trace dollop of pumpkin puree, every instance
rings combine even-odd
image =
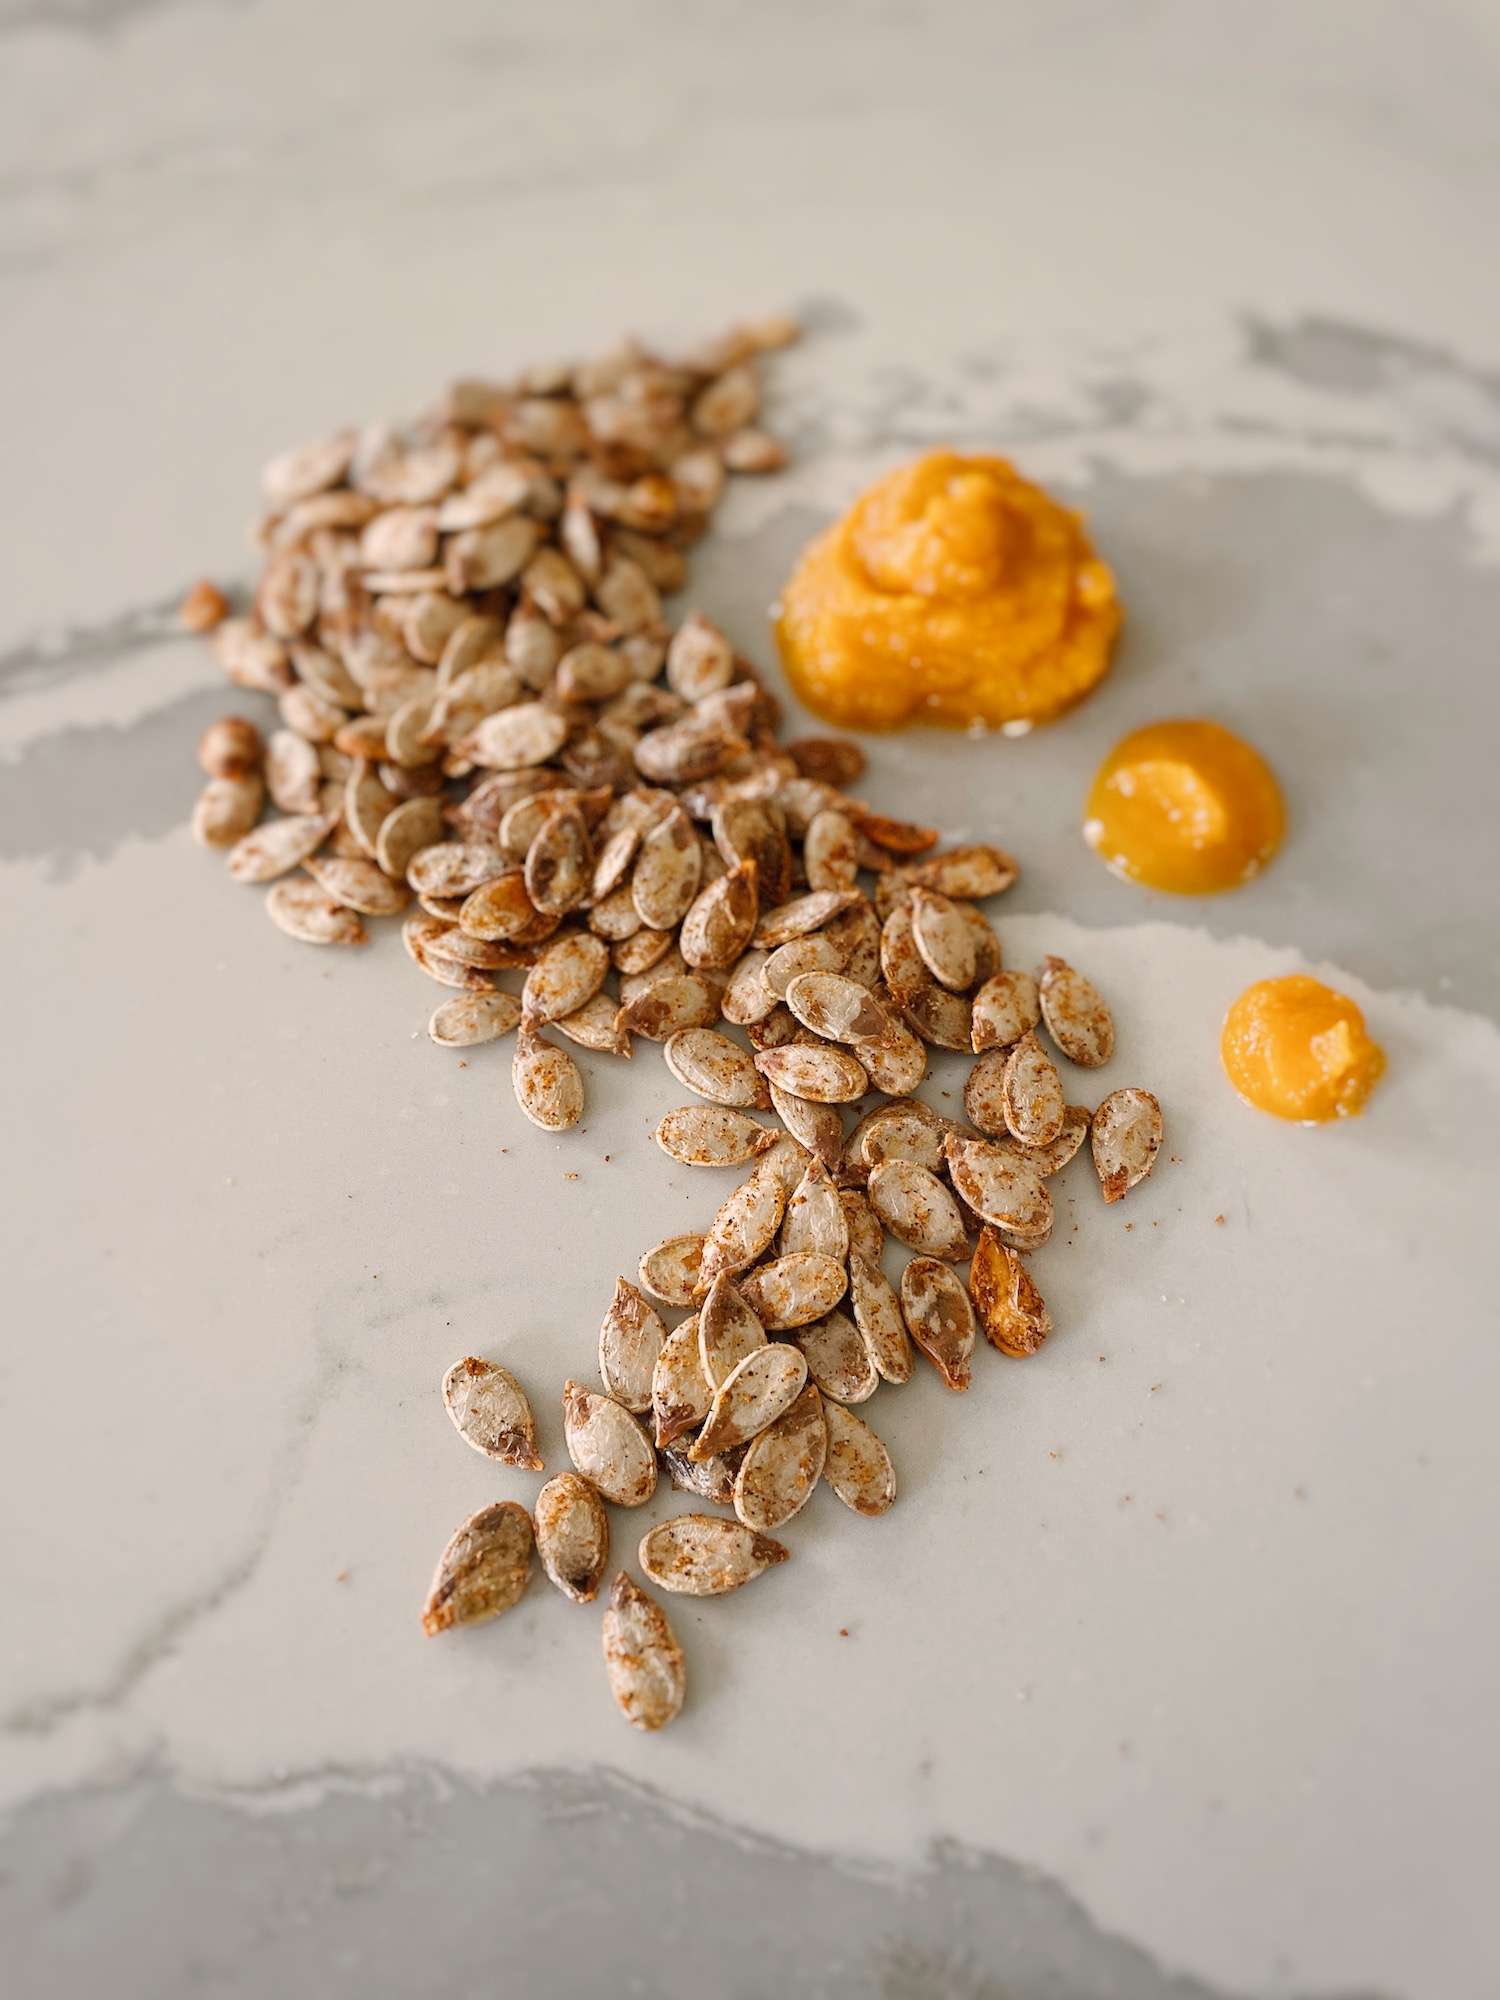
[[[934,452],[882,478],[857,499],[843,519],[809,544],[783,593],[776,631],[787,673],[804,704],[830,722],[857,729],[890,730],[914,721],[953,727],[1027,725],[1056,716],[1086,695],[1106,673],[1122,617],[1111,570],[1095,554],[1079,515],[1062,507],[1002,458]]]

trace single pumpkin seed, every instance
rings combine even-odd
[[[646,1576],[664,1590],[692,1596],[723,1596],[744,1586],[770,1567],[785,1561],[790,1553],[784,1544],[735,1520],[705,1514],[686,1514],[673,1517],[648,1531],[639,1544],[638,1559]]]
[[[522,1012],[519,1000],[509,992],[460,994],[438,1006],[429,1021],[428,1030],[431,1039],[440,1046],[454,1048],[477,1046],[502,1037],[518,1025]]]
[[[1113,1091],[1095,1110],[1092,1121],[1092,1153],[1104,1198],[1109,1204],[1119,1200],[1151,1172],[1163,1139],[1163,1122],[1159,1102],[1152,1093],[1134,1086]]]
[[[891,1016],[866,987],[835,970],[817,969],[804,972],[790,980],[782,990],[788,1007],[799,1022],[814,1033],[837,1042],[853,1044],[886,1035],[893,1025]],[[775,957],[796,947],[782,947]]]
[[[323,776],[316,746],[288,728],[272,732],[267,744],[264,765],[265,785],[273,803],[281,813],[297,815],[317,813]]]
[[[950,1133],[944,1145],[954,1189],[981,1220],[995,1226],[1004,1239],[1021,1248],[1036,1247],[1050,1235],[1053,1222],[1053,1201],[1041,1177],[1018,1151],[955,1133]]]
[[[877,1374],[885,1381],[900,1385],[910,1379],[914,1365],[911,1346],[897,1296],[879,1262],[852,1251],[848,1260],[850,1305],[855,1323]]]
[[[581,1073],[570,1055],[529,1030],[523,1023],[513,1060],[512,1077],[516,1100],[527,1117],[543,1129],[557,1131],[569,1129],[579,1121],[584,1107],[584,1088]]]
[[[467,747],[474,762],[489,769],[508,771],[532,768],[547,763],[563,746],[571,726],[567,716],[541,702],[534,701],[513,705],[485,717],[467,738]]]
[[[949,990],[963,993],[974,983],[976,966],[974,937],[955,903],[938,892],[914,887],[909,911],[913,941],[930,975]]]
[[[631,1058],[632,1046],[630,1035],[620,1022],[621,1007],[610,995],[601,992],[572,1013],[553,1022],[557,1031],[580,1046],[599,1052]]]
[[[591,1483],[577,1473],[564,1471],[547,1481],[536,1498],[534,1520],[535,1545],[545,1574],[562,1594],[578,1604],[594,1601],[607,1564],[610,1544],[608,1517],[600,1496]]]
[[[733,1024],[746,1027],[763,1022],[774,1012],[778,1004],[777,997],[765,984],[763,974],[770,955],[756,947],[742,954],[735,964],[721,1001],[721,1010],[724,1018]]]
[[[686,814],[677,807],[643,835],[631,880],[633,900],[643,923],[654,929],[675,929],[690,907],[698,889],[702,864],[698,841]]]
[[[638,1274],[642,1288],[654,1298],[671,1305],[688,1306],[694,1304],[700,1285],[700,1269],[708,1239],[701,1234],[687,1233],[665,1239],[642,1254],[638,1268]]]
[[[497,846],[480,842],[438,842],[417,852],[408,864],[407,879],[411,887],[420,893],[445,897],[466,896],[482,885],[505,875],[512,866]]]
[[[841,891],[855,886],[860,863],[859,839],[853,823],[839,810],[828,809],[815,814],[804,838],[803,861],[809,889]]]
[[[680,947],[688,965],[717,968],[731,966],[745,950],[756,927],[759,906],[756,882],[756,864],[752,861],[735,865],[702,888],[687,910],[681,924]]]
[[[654,1440],[659,1450],[674,1443],[676,1439],[700,1427],[711,1406],[714,1386],[703,1371],[699,1345],[700,1314],[691,1314],[663,1341],[652,1376],[652,1409]]]
[[[314,854],[304,864],[305,869],[333,900],[364,915],[387,916],[400,914],[410,901],[409,892],[403,884],[392,880],[377,864],[362,857],[342,857],[329,854]]]
[[[920,1100],[908,1099],[882,1106],[862,1122],[850,1139],[850,1152],[856,1151],[867,1172],[888,1160],[905,1159],[935,1174],[943,1171],[946,1162],[942,1143],[951,1123]]]
[[[1012,857],[991,845],[975,844],[956,848],[903,868],[902,875],[913,887],[927,889],[949,898],[974,901],[1002,893],[1013,885],[1019,874],[1019,867]]]
[[[988,1224],[982,1228],[970,1269],[969,1289],[980,1326],[990,1344],[1008,1356],[1021,1359],[1037,1352],[1053,1327],[1046,1305],[1017,1252],[1004,1243],[997,1231]]]
[[[839,1191],[840,1204],[844,1211],[850,1251],[878,1265],[882,1257],[885,1238],[883,1228],[870,1205],[866,1196],[859,1188],[842,1187]]]
[[[844,1049],[829,1045],[790,1044],[785,1047],[762,1051],[755,1056],[756,1066],[774,1087],[812,1103],[836,1104],[854,1101],[865,1094],[870,1084],[866,1071],[856,1058]]]
[[[769,1247],[781,1220],[787,1199],[783,1168],[773,1147],[764,1163],[722,1202],[708,1230],[702,1254],[702,1278],[705,1285],[721,1272],[737,1273],[746,1269]]]
[[[741,1045],[709,1027],[680,1030],[667,1039],[663,1052],[667,1066],[683,1085],[712,1103],[737,1108],[767,1108],[770,1094],[750,1055]]]
[[[843,1154],[844,1138],[842,1118],[837,1106],[814,1103],[782,1088],[773,1081],[771,1085],[772,1104],[790,1134],[800,1145],[820,1159],[831,1172],[837,1168]]]
[[[656,1142],[668,1155],[686,1165],[712,1167],[741,1165],[755,1158],[775,1144],[775,1133],[746,1113],[711,1104],[691,1104],[665,1114],[655,1131]]]
[[[849,1251],[849,1229],[839,1192],[822,1160],[813,1158],[790,1196],[780,1230],[778,1247],[783,1256],[806,1251],[843,1262]]]
[[[845,955],[825,932],[819,932],[794,939],[770,952],[761,973],[762,980],[768,992],[784,1001],[794,980],[811,974],[838,972],[845,962]]]
[[[609,950],[604,941],[587,932],[571,931],[545,946],[527,975],[522,992],[522,1005],[528,1020],[540,1025],[573,1015],[598,993],[610,968]]]
[[[415,854],[439,841],[443,825],[441,801],[434,797],[418,797],[393,806],[380,820],[375,830],[373,858],[387,875],[398,881],[404,881]]]
[[[254,828],[231,847],[226,864],[229,875],[238,882],[249,884],[269,883],[297,868],[317,850],[336,825],[336,815],[313,813],[285,817]]]
[[[806,1325],[830,1312],[846,1292],[847,1278],[843,1262],[809,1252],[795,1252],[765,1262],[740,1278],[740,1293],[765,1329],[780,1330]]]
[[[767,1343],[764,1328],[728,1272],[721,1272],[714,1280],[696,1317],[699,1371],[713,1395],[746,1356]]]
[[[859,899],[859,892],[854,889],[816,890],[782,903],[768,910],[758,924],[753,941],[758,946],[770,950],[820,929],[833,917]]]
[[[654,1373],[667,1332],[660,1316],[637,1287],[621,1276],[601,1326],[599,1337],[599,1364],[606,1391],[628,1410],[640,1414],[651,1408]]]
[[[200,845],[211,847],[232,847],[255,827],[264,803],[264,783],[258,771],[249,770],[212,777],[201,793],[194,808],[191,825],[193,837]]]
[[[966,1390],[971,1380],[971,1359],[976,1336],[974,1315],[966,1292],[949,1265],[932,1257],[913,1257],[904,1270],[901,1283],[901,1306],[912,1341],[932,1360],[949,1389]]]
[[[569,805],[549,814],[526,851],[524,874],[525,887],[535,909],[559,916],[578,908],[590,894],[593,866],[592,845],[584,814],[577,805]]]
[[[1037,979],[1041,1013],[1048,1032],[1064,1055],[1084,1067],[1098,1067],[1108,1062],[1114,1050],[1115,1028],[1109,1009],[1093,983],[1060,958],[1050,956],[1044,960]]]
[[[360,945],[367,941],[367,933],[358,915],[326,894],[317,882],[304,875],[275,881],[267,892],[266,903],[267,913],[278,928],[298,941],[314,944]]]
[[[530,1516],[520,1504],[506,1500],[484,1508],[465,1521],[444,1547],[422,1616],[423,1630],[430,1636],[466,1624],[482,1622],[502,1614],[520,1600],[529,1581],[533,1549],[533,1532]]]
[[[880,1162],[870,1173],[868,1192],[871,1204],[886,1229],[904,1244],[930,1258],[955,1259],[967,1254],[967,1238],[961,1212],[946,1186],[931,1171],[908,1160],[894,1159]]]
[[[869,1517],[881,1515],[892,1505],[896,1496],[895,1470],[887,1447],[867,1423],[837,1402],[825,1403],[824,1414],[828,1442],[824,1473],[827,1483],[840,1500],[854,1512]]]
[[[806,1361],[800,1350],[786,1343],[772,1342],[748,1355],[716,1390],[709,1416],[688,1452],[689,1458],[699,1462],[749,1442],[791,1406],[807,1381]]]
[[[1028,1032],[1010,1049],[1002,1076],[1002,1107],[1005,1124],[1013,1138],[1022,1146],[1051,1145],[1062,1133],[1067,1109],[1059,1073],[1033,1033]]]
[[[623,1507],[634,1507],[648,1500],[656,1487],[657,1471],[654,1449],[636,1418],[618,1400],[592,1392],[570,1379],[565,1385],[563,1399],[565,1445],[576,1469],[596,1487],[604,1499]]]
[[[653,978],[646,990],[625,1001],[622,1013],[625,1028],[650,1040],[664,1042],[681,1029],[708,1026],[719,1017],[719,991],[702,974],[694,972],[669,973]]]
[[[1040,1001],[1036,983],[1031,974],[1023,971],[1001,971],[986,979],[974,996],[972,1006],[971,1040],[974,1052],[978,1054],[993,1048],[1007,1048],[1040,1023],[1041,1017]]]
[[[445,1408],[460,1436],[474,1449],[489,1458],[534,1472],[542,1469],[543,1461],[537,1449],[535,1423],[529,1401],[516,1378],[505,1368],[477,1357],[465,1357],[451,1366],[443,1378],[442,1395]]]
[[[732,1498],[737,1517],[747,1527],[766,1534],[780,1527],[806,1504],[821,1475],[828,1446],[822,1399],[815,1385],[807,1383],[788,1409],[748,1444],[734,1479]]]
[[[873,1394],[881,1378],[859,1328],[845,1312],[836,1310],[802,1328],[796,1337],[807,1361],[809,1377],[823,1395],[841,1403],[859,1403]]]
[[[669,1622],[657,1603],[622,1571],[616,1576],[602,1626],[603,1655],[611,1693],[626,1720],[634,1727],[652,1732],[670,1723],[681,1710],[686,1694],[686,1662]]]
[[[981,1132],[995,1138],[1007,1138],[1010,1131],[1006,1122],[1004,1082],[1009,1050],[1002,1045],[987,1049],[974,1063],[965,1082],[963,1093],[963,1105],[970,1122]]]
[[[1056,1138],[1045,1145],[1019,1147],[1022,1158],[1044,1177],[1054,1174],[1067,1164],[1079,1150],[1090,1129],[1090,1114],[1082,1106],[1066,1106],[1062,1130]]]

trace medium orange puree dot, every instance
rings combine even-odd
[[[1177,894],[1208,894],[1235,888],[1257,873],[1278,849],[1284,832],[1284,806],[1277,781],[1258,751],[1223,727],[1207,720],[1170,720],[1150,724],[1131,733],[1115,746],[1097,772],[1085,807],[1084,838],[1113,872],[1149,887]]]
[[[1229,1008],[1221,1035],[1221,1062],[1232,1085],[1246,1103],[1280,1118],[1311,1124],[1360,1114],[1385,1068],[1384,1051],[1370,1038],[1359,1005],[1310,976],[1299,974],[1264,980],[1251,985]]]

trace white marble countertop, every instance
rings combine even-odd
[[[7,1639],[0,1656],[0,1923],[18,1997],[528,1992],[946,1997],[1387,1996],[1487,2000],[1500,1986],[1488,1883],[1497,1840],[1495,1363],[1489,1276],[1500,1101],[1492,749],[1500,722],[1500,267],[1495,263],[1500,17],[1492,5],[909,4],[292,6],[289,0],[0,0],[0,384],[7,469],[0,645],[8,1335],[0,1377]],[[413,1610],[452,1523],[510,1486],[452,1442],[434,1384],[457,1352],[502,1352],[537,1389],[548,1462],[562,1454],[551,1389],[587,1353],[614,1271],[705,1196],[641,1143],[675,1089],[654,1062],[600,1078],[578,1151],[519,1126],[498,1068],[458,1070],[420,1034],[430,1000],[393,940],[333,966],[279,937],[185,835],[198,731],[235,700],[168,613],[198,574],[242,583],[259,464],[301,435],[422,404],[450,376],[791,303],[810,333],[773,376],[794,470],[733,497],[691,593],[769,666],[765,610],[798,543],[868,476],[931,442],[1000,449],[1086,508],[1131,613],[1118,672],[1067,726],[1012,745],[916,738],[872,746],[870,795],[1019,849],[1028,872],[996,920],[1018,962],[1060,940],[1116,994],[1130,1073],[1160,1088],[1179,1161],[1142,1192],[1132,1235],[1077,1195],[1080,1258],[1057,1246],[1044,1277],[1060,1333],[1024,1372],[996,1366],[958,1410],[930,1379],[880,1407],[904,1501],[878,1528],[821,1510],[759,1601],[684,1612],[694,1702],[660,1742],[624,1732],[603,1694],[593,1627],[538,1589],[500,1628],[429,1648]],[[1105,878],[1076,839],[1077,799],[1103,747],[1138,720],[1207,710],[1264,744],[1287,785],[1293,832],[1276,868],[1227,904],[1171,907]],[[1365,1003],[1392,1065],[1369,1119],[1338,1133],[1282,1132],[1234,1107],[1213,1069],[1213,1022],[1250,977],[1325,962]]]

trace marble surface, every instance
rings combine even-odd
[[[1500,284],[1492,258],[1500,20],[1493,5],[923,5],[432,7],[0,0],[0,393],[8,467],[0,677],[8,1334],[0,1374],[5,1642],[0,1649],[0,1927],[19,1996],[592,1993],[1033,1996],[1388,1995],[1487,2000],[1500,1981],[1487,1895],[1497,1835],[1495,1360],[1488,1281],[1500,1103],[1491,750],[1500,722]],[[244,527],[260,461],[328,423],[417,405],[451,374],[788,302],[810,326],[773,392],[796,470],[737,494],[696,566],[693,596],[766,662],[765,610],[799,541],[875,471],[940,440],[1002,449],[1087,508],[1131,613],[1118,673],[1066,727],[1002,745],[915,738],[872,746],[869,795],[1018,848],[1027,873],[997,916],[1016,960],[1061,941],[1111,984],[1125,1047],[1105,1079],[1160,1087],[1177,1156],[1117,1223],[1076,1187],[1042,1277],[1060,1332],[1034,1365],[986,1369],[962,1405],[926,1379],[872,1411],[901,1466],[903,1504],[876,1528],[820,1507],[758,1600],[686,1610],[693,1705],[660,1742],[630,1738],[603,1699],[592,1621],[536,1590],[502,1627],[429,1647],[414,1626],[434,1548],[498,1484],[446,1431],[434,1384],[457,1351],[504,1352],[542,1399],[586,1355],[614,1269],[719,1198],[641,1147],[675,1090],[653,1059],[593,1075],[589,1133],[566,1144],[520,1128],[497,1065],[458,1070],[420,1034],[430,998],[392,939],[333,965],[281,938],[184,835],[197,732],[233,701],[168,613],[193,576],[249,577]],[[1293,833],[1278,867],[1227,903],[1169,904],[1111,882],[1076,838],[1076,804],[1099,752],[1139,719],[1208,710],[1265,745],[1287,783]],[[1213,1073],[1213,1022],[1248,977],[1325,963],[1362,998],[1393,1060],[1372,1116],[1346,1133],[1285,1133],[1235,1108]]]

